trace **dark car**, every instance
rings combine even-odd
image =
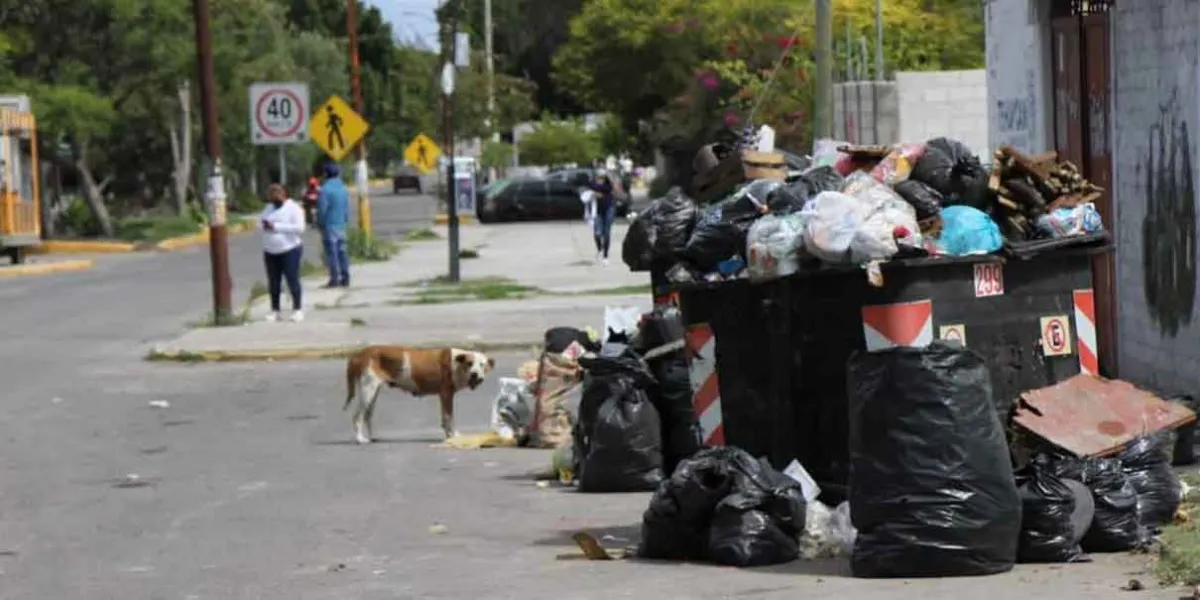
[[[393,178],[393,193],[397,194],[404,190],[413,190],[418,193],[422,193],[422,187],[420,173],[414,168],[406,165],[399,168]]]
[[[546,178],[551,181],[568,182],[580,188],[592,186],[597,170],[589,168],[568,168],[551,172]],[[631,197],[629,193],[629,184],[624,177],[614,177],[610,172],[609,176],[613,183],[617,217],[626,217],[631,210]]]
[[[477,215],[481,222],[521,221],[561,219],[582,220],[584,216],[584,205],[580,197],[580,187],[572,182],[560,180],[529,178],[497,180],[480,190],[477,195]]]

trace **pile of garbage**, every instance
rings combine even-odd
[[[888,146],[854,146],[829,140],[817,142],[811,167],[799,172],[772,167],[771,153],[708,146],[700,152],[696,189],[710,204],[699,203],[675,187],[636,218],[624,241],[622,258],[632,271],[661,271],[671,284],[747,277],[760,281],[791,275],[807,266],[876,264],[896,258],[994,253],[1007,244],[1074,237],[1102,232],[1103,226],[1094,205],[1102,190],[1081,177],[1072,163],[1058,162],[1055,154],[1026,157],[1008,147],[1000,147],[990,170],[963,143],[941,136],[921,143],[904,143]]]

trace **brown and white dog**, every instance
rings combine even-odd
[[[371,421],[377,397],[383,386],[402,389],[415,397],[437,395],[440,400],[442,428],[447,439],[457,435],[454,425],[454,398],[456,393],[465,388],[475,390],[494,368],[494,360],[480,352],[452,348],[434,349],[420,349],[391,345],[375,345],[366,347],[349,358],[347,366],[348,395],[343,406],[343,411],[357,398],[352,422],[358,444],[369,444],[372,440]]]

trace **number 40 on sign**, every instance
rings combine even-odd
[[[974,284],[975,294],[976,298],[983,297],[1004,295],[1003,263],[997,262],[990,262],[988,263],[980,263],[974,265]]]

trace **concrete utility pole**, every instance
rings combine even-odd
[[[358,42],[358,0],[347,0],[347,23],[351,68],[351,89],[356,111],[362,116],[365,112],[364,103],[361,85],[360,64]],[[371,232],[371,212],[370,207],[366,141],[362,140],[358,147],[358,160],[355,171],[355,179],[358,196],[358,219],[360,229],[369,236]]]
[[[884,54],[883,49],[884,31],[882,11],[882,0],[876,0],[875,7],[875,26],[876,30],[875,51],[875,81],[884,81],[885,77],[884,70]]]
[[[213,321],[219,324],[230,317],[232,284],[229,272],[229,263],[226,221],[226,200],[223,177],[221,170],[221,143],[215,98],[214,69],[210,29],[208,0],[193,0],[193,5],[196,35],[197,64],[206,152],[211,163],[206,200],[209,208],[210,254],[213,294]]]
[[[814,122],[814,139],[829,138],[832,134],[832,62],[833,58],[832,43],[832,15],[831,0],[815,0],[816,8],[815,26],[816,30],[816,96]]]
[[[448,279],[452,283],[460,282],[459,231],[459,217],[457,207],[457,187],[455,158],[454,107],[453,97],[454,93],[455,66],[454,62],[457,52],[456,22],[452,19],[447,28],[448,49],[444,54],[445,58],[441,74],[444,103],[443,124],[447,165],[447,181],[446,185],[448,225],[449,265]]]
[[[492,9],[492,0],[484,0],[484,21],[487,103],[487,120],[486,124],[493,141],[499,141],[499,135],[495,128],[495,99],[494,76],[494,47]]]

